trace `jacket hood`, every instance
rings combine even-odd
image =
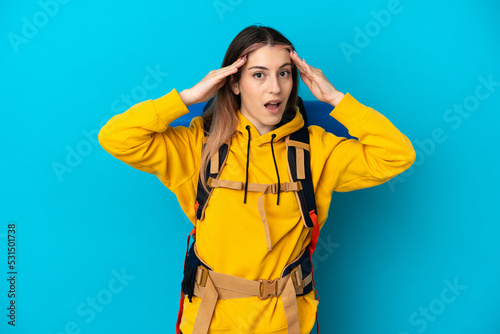
[[[248,132],[245,127],[249,124],[250,128],[251,144],[259,146],[271,142],[272,135],[276,134],[275,142],[302,128],[304,124],[304,120],[297,106],[294,114],[284,114],[282,119],[275,129],[261,136],[255,126],[243,115],[239,109],[236,112],[239,122],[237,129],[237,134],[242,135],[244,140],[248,140]]]

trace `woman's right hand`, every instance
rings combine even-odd
[[[207,101],[214,96],[217,91],[225,84],[227,77],[237,72],[239,68],[244,65],[247,59],[246,54],[241,58],[240,58],[230,65],[219,69],[210,71],[201,81],[191,88],[183,90],[179,94],[182,100],[186,106]]]

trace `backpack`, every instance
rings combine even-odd
[[[317,218],[315,197],[311,174],[309,143],[309,137],[307,117],[302,99],[298,96],[297,105],[304,119],[304,126],[287,137],[287,157],[291,182],[295,182],[301,186],[295,192],[297,200],[305,226],[312,231],[310,245],[292,263],[288,264],[283,271],[282,278],[294,272],[295,276],[291,276],[295,286],[297,296],[304,295],[312,291],[313,284],[318,300],[312,265],[312,256],[319,237],[319,226]],[[184,264],[184,275],[181,285],[181,298],[177,322],[176,331],[180,333],[179,327],[183,310],[184,295],[187,295],[190,302],[195,294],[195,286],[200,277],[200,272],[213,270],[200,259],[196,251],[196,226],[187,237],[187,246]],[[209,201],[213,189],[210,185],[210,180],[218,180],[227,158],[228,144],[223,144],[219,149],[218,154],[209,161],[206,171],[207,185],[209,192],[205,190],[200,179],[198,183],[195,207],[196,219],[200,221],[204,220],[204,213]],[[298,280],[305,277],[310,279],[297,291]],[[212,102],[213,98],[208,101],[203,110],[204,113]],[[193,242],[190,247],[189,237],[193,235]],[[319,322],[317,328],[319,334]],[[301,269],[299,274],[297,268]],[[268,297],[264,293],[263,297]]]

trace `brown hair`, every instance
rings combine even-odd
[[[230,139],[235,133],[238,123],[238,119],[236,115],[236,110],[241,107],[241,102],[240,95],[235,95],[231,88],[231,84],[240,80],[242,72],[238,72],[228,77],[225,83],[216,93],[209,107],[203,114],[206,129],[208,129],[208,138],[201,157],[200,171],[200,175],[203,187],[208,191],[205,180],[207,167],[210,157],[225,143],[229,143]],[[221,67],[225,67],[230,65],[236,61],[239,57],[246,55],[266,45],[271,46],[282,45],[291,50],[295,50],[293,46],[287,38],[273,28],[262,26],[253,25],[242,30],[232,41],[227,50]],[[292,71],[293,87],[286,105],[284,114],[290,113],[295,114],[295,107],[297,98],[298,84],[298,75],[296,67],[292,65]]]

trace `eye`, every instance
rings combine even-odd
[[[256,73],[252,75],[258,79],[264,78],[263,77],[263,73],[259,72]]]
[[[280,77],[286,77],[290,75],[290,72],[288,71],[283,71],[281,72],[280,73]]]

